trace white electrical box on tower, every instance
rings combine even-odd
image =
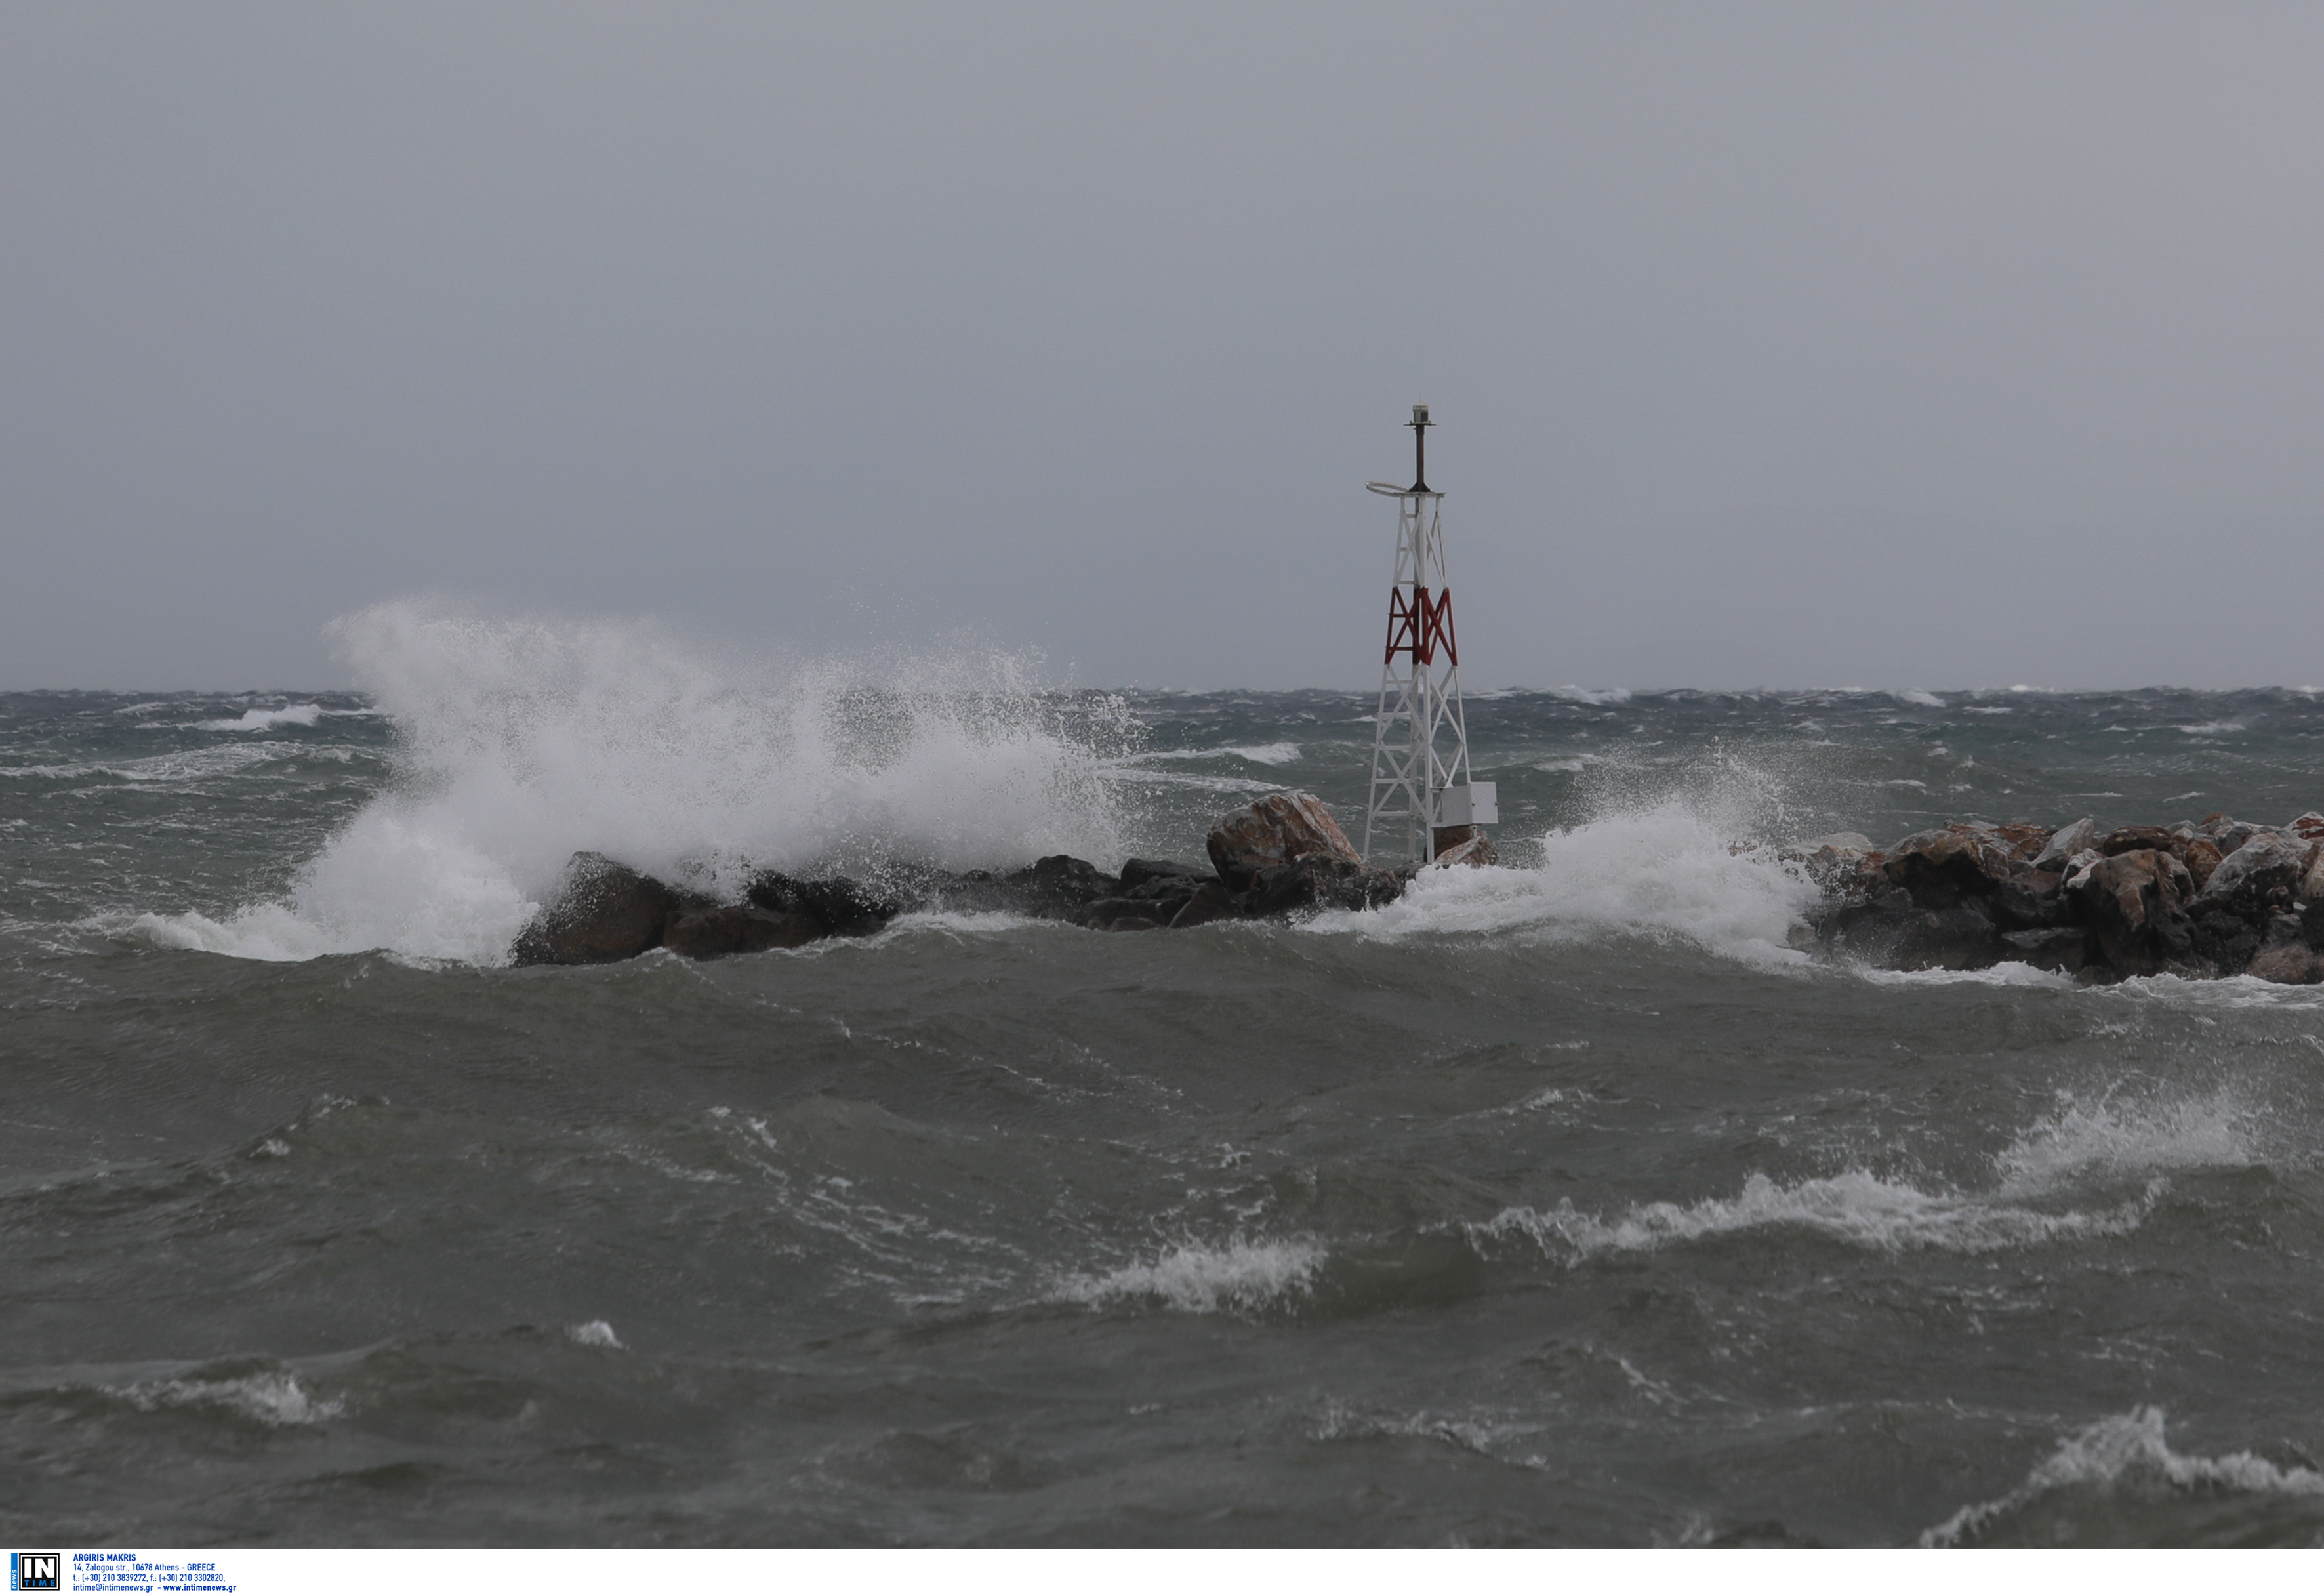
[[[1424,863],[1481,834],[1474,828],[1498,822],[1496,784],[1475,782],[1471,772],[1441,516],[1443,494],[1426,486],[1424,435],[1430,423],[1426,404],[1416,404],[1410,424],[1416,434],[1416,475],[1410,488],[1374,482],[1369,490],[1398,500],[1397,541],[1362,852],[1370,858],[1376,838],[1384,851],[1401,847],[1406,860]]]

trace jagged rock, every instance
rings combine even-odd
[[[2212,840],[2199,835],[2188,838],[2173,851],[2187,867],[2199,892],[2205,888],[2223,858],[2221,851]]]
[[[1433,860],[1441,863],[1448,862],[1448,856],[1459,852],[1460,857],[1456,862],[1482,866],[1497,863],[1497,855],[1483,827],[1475,824],[1437,827],[1432,833]]]
[[[2324,813],[2310,811],[2297,817],[2290,823],[2286,829],[2303,839],[2313,842],[2324,840]]]
[[[1801,863],[1811,879],[1828,891],[1849,892],[1858,890],[1857,879],[1877,848],[1869,837],[1859,833],[1843,832],[1806,839],[1779,852],[1779,857]]]
[[[1884,886],[1861,899],[1841,903],[1811,927],[1828,946],[1852,957],[1886,967],[1907,970],[1985,968],[2003,959],[2007,950],[1994,922],[1975,906],[1931,910],[1918,907],[1905,890]]]
[[[1234,895],[1227,891],[1223,885],[1214,880],[1204,882],[1183,905],[1169,923],[1170,928],[1188,928],[1222,919],[1240,918],[1241,910]]]
[[[2126,974],[2154,974],[2193,955],[2193,925],[2186,908],[2196,894],[2187,868],[2169,852],[2147,847],[2100,859],[2073,878],[2069,890],[2112,967]]]
[[[663,883],[597,853],[584,852],[572,855],[559,893],[519,934],[511,950],[512,964],[586,964],[617,962],[634,957],[661,944],[666,919],[687,902]]]
[[[2068,974],[2079,974],[2096,964],[2099,956],[2092,947],[2089,933],[2080,927],[2070,926],[2011,932],[2004,935],[2005,959]]]
[[[2131,851],[2157,849],[2176,853],[2175,840],[2168,828],[2153,826],[2126,826],[2116,829],[2095,840],[2094,845],[2102,857],[2113,857]]]
[[[2300,900],[2312,905],[2324,902],[2324,855],[2320,855],[2316,863],[2311,865],[2295,893]]]
[[[2053,832],[2030,863],[2036,869],[2063,870],[2066,863],[2077,854],[2092,846],[2096,835],[2093,818],[2086,816]]]
[[[668,916],[660,944],[674,953],[697,960],[780,948],[793,948],[826,938],[833,934],[819,917],[801,911],[777,912],[748,903],[676,911]]]
[[[2191,914],[2193,951],[2220,975],[2234,975],[2246,970],[2264,941],[2262,929],[2239,914],[2215,908]]]
[[[901,911],[903,905],[842,876],[820,881],[801,881],[771,871],[754,877],[744,892],[749,904],[776,916],[794,917],[816,927],[819,936],[853,936],[874,934]]]
[[[2007,931],[2049,929],[2061,926],[2071,918],[2073,908],[2061,890],[2062,877],[2056,871],[2029,870],[1996,884],[1987,907],[1995,922]]]
[[[2302,942],[2278,942],[2264,947],[2251,961],[2246,973],[2260,979],[2284,984],[2317,984],[2324,982],[2324,955]]]
[[[1882,870],[1893,885],[1909,893],[1914,904],[1924,910],[1943,911],[1958,908],[1966,900],[1988,899],[2014,872],[2011,847],[1987,828],[1960,825],[1917,834],[1898,843],[1889,853]]]
[[[1356,862],[1317,854],[1308,854],[1261,869],[1251,890],[1245,895],[1244,910],[1252,916],[1279,916],[1332,908],[1360,909],[1374,908],[1398,898],[1406,882],[1394,872],[1370,869]]]
[[[2201,892],[2203,909],[2224,909],[2255,921],[2273,909],[2290,906],[2296,888],[2318,860],[2319,845],[2264,832],[2254,836],[2214,867]]]
[[[1253,886],[1263,870],[1313,856],[1360,865],[1360,858],[1327,807],[1314,795],[1304,792],[1269,794],[1243,810],[1222,818],[1210,831],[1205,846],[1220,877],[1231,890],[1246,890]]]
[[[2303,941],[2312,948],[2324,952],[2324,895],[2310,899],[2302,909],[2300,921]]]
[[[1133,890],[1148,883],[1174,880],[1185,880],[1197,885],[1213,879],[1213,872],[1209,868],[1174,862],[1132,858],[1125,862],[1120,873],[1120,880],[1123,889]]]
[[[1014,912],[1039,918],[1074,920],[1093,902],[1122,893],[1120,880],[1099,871],[1093,863],[1066,855],[1052,855],[1003,877],[980,871],[943,878],[929,887],[929,901],[945,907],[981,912]]]
[[[1444,866],[1462,864],[1481,867],[1497,863],[1497,855],[1489,837],[1477,826],[1440,829],[1440,837],[1451,830],[1465,831],[1471,835],[1439,852],[1434,863]]]
[[[1974,908],[1917,911],[1904,923],[1892,955],[1900,969],[1968,970],[1987,968],[2001,961],[2004,948],[2001,935],[1992,920]]]

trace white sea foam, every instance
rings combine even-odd
[[[2165,1440],[2163,1409],[2142,1406],[2126,1416],[2109,1416],[2063,1440],[2052,1454],[2031,1470],[2024,1482],[2003,1498],[1966,1507],[1920,1536],[1923,1547],[1954,1545],[2008,1515],[2055,1494],[2080,1490],[2159,1495],[2226,1492],[2309,1498],[2324,1497],[2324,1474],[2304,1466],[2282,1467],[2246,1451],[2212,1457],[2173,1451]]]
[[[2185,734],[2195,736],[2214,736],[2236,733],[2246,729],[2244,723],[2229,720],[2224,720],[2177,726],[2177,730]]]
[[[1897,692],[1892,695],[1898,702],[1922,706],[1941,709],[1948,707],[1943,699],[1932,693],[1918,689]]]
[[[1295,743],[1280,742],[1268,744],[1230,747],[1219,750],[1219,753],[1240,758],[1250,762],[1270,765],[1285,764],[1296,761],[1301,755],[1300,746]]]
[[[1600,935],[1613,929],[1681,936],[1723,955],[1763,964],[1803,964],[1806,955],[1786,946],[1787,932],[1819,894],[1802,871],[1763,848],[1736,849],[1732,826],[1674,799],[1638,812],[1611,816],[1540,838],[1540,863],[1528,868],[1462,866],[1423,871],[1405,897],[1377,910],[1326,915],[1310,924],[1320,932],[1390,937],[1461,932],[1526,931],[1554,937]]]
[[[1514,1206],[1470,1231],[1481,1241],[1525,1236],[1553,1256],[1571,1263],[1613,1254],[1643,1252],[1733,1233],[1777,1229],[1804,1231],[1851,1245],[1890,1253],[1925,1249],[1975,1253],[2127,1232],[2138,1227],[2162,1193],[2161,1183],[2151,1183],[2144,1195],[2104,1212],[2049,1212],[1973,1195],[1930,1192],[1861,1171],[1783,1184],[1755,1172],[1734,1198],[1706,1198],[1688,1205],[1660,1202],[1637,1205],[1609,1218],[1582,1213],[1569,1199],[1550,1211]]]
[[[1001,656],[721,671],[637,627],[481,620],[391,604],[338,623],[347,658],[399,730],[403,769],[397,785],[334,835],[283,902],[255,905],[220,921],[192,915],[143,917],[134,929],[156,942],[257,958],[298,958],[382,947],[412,956],[494,964],[577,850],[595,850],[651,872],[730,892],[749,867],[827,864],[861,869],[887,859],[916,858],[954,868],[1010,866],[1047,853],[1118,858],[1126,825],[1121,798],[1087,731],[1068,728],[1057,702],[1033,691],[1026,662]]]
[[[1860,1169],[1784,1183],[1755,1171],[1735,1196],[1637,1204],[1609,1216],[1584,1213],[1569,1199],[1550,1211],[1515,1206],[1470,1231],[1481,1241],[1522,1235],[1564,1262],[1648,1250],[1746,1232],[1790,1228],[1885,1253],[1925,1249],[1973,1253],[2124,1233],[2139,1228],[2167,1189],[2167,1176],[2195,1169],[2243,1167],[2255,1161],[2256,1112],[2229,1093],[2190,1097],[2106,1098],[2086,1103],[2061,1094],[2058,1109],[2019,1133],[1993,1160],[1997,1181],[1992,1191],[1932,1191]],[[2061,1195],[2129,1184],[2137,1195],[2097,1209],[2055,1206]]]
[[[2253,1111],[2230,1094],[2217,1093],[2198,1097],[2121,1101],[2109,1098],[2088,1104],[2066,1098],[2057,1111],[2021,1133],[1996,1159],[2003,1195],[2018,1196],[2043,1194],[2091,1176],[2143,1176],[2189,1169],[2243,1167],[2259,1160],[2254,1143],[2258,1119]]]
[[[344,1403],[337,1399],[318,1400],[287,1370],[269,1370],[226,1379],[177,1379],[144,1382],[126,1388],[120,1393],[146,1412],[163,1407],[220,1407],[273,1427],[316,1425],[344,1412]]]
[[[1327,1250],[1320,1244],[1305,1240],[1254,1241],[1238,1238],[1220,1247],[1189,1243],[1172,1248],[1152,1262],[1136,1262],[1099,1276],[1077,1277],[1062,1283],[1056,1294],[1064,1299],[1096,1305],[1155,1300],[1181,1312],[1206,1314],[1226,1311],[1254,1312],[1309,1291]]]
[[[216,719],[196,723],[193,729],[216,732],[245,732],[264,730],[281,725],[312,726],[318,722],[324,712],[318,705],[306,704],[274,709],[252,709],[234,719]]]
[[[566,1333],[569,1339],[580,1345],[610,1350],[626,1350],[608,1321],[600,1319],[568,1326]]]

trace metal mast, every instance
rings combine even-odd
[[[1384,851],[1401,848],[1406,860],[1423,863],[1476,833],[1466,828],[1498,822],[1495,784],[1471,781],[1441,519],[1442,494],[1426,486],[1424,437],[1430,423],[1426,404],[1416,404],[1410,424],[1416,434],[1416,473],[1411,487],[1370,482],[1369,490],[1398,500],[1398,532],[1362,852],[1370,858],[1376,836]]]

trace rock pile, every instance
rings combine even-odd
[[[2236,821],[2219,814],[2168,827],[2130,825],[2100,835],[2089,818],[2055,830],[2023,823],[1955,822],[1878,849],[1859,834],[1840,834],[1803,844],[1797,855],[1827,894],[1794,942],[1896,968],[1978,969],[2014,960],[2097,983],[2167,973],[2193,978],[2244,974],[2294,984],[2324,983],[2324,815],[2310,812],[2281,827]]]
[[[1069,855],[1052,855],[1011,873],[897,871],[894,881],[877,890],[845,878],[805,881],[770,872],[752,878],[742,903],[723,903],[679,890],[596,853],[576,853],[557,896],[518,936],[511,951],[514,964],[590,964],[622,961],[659,946],[690,958],[708,958],[873,933],[906,909],[1005,911],[1111,931],[1185,928],[1227,918],[1278,918],[1334,908],[1363,910],[1400,896],[1412,872],[1367,867],[1323,801],[1305,792],[1270,795],[1217,823],[1206,840],[1211,867],[1133,857],[1114,875]],[[1471,843],[1458,853],[1461,862],[1486,863],[1490,852]]]

